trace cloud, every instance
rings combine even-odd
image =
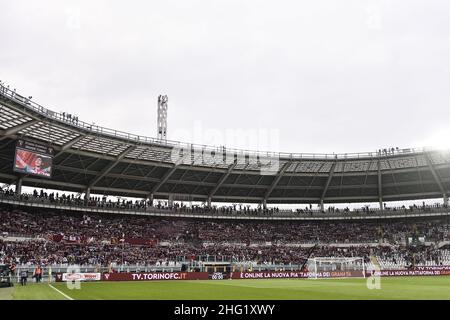
[[[183,136],[175,133],[192,130],[196,121],[201,121],[204,128],[222,131],[215,144],[225,144],[226,129],[278,130],[281,142],[275,147],[288,152],[345,152],[368,151],[391,145],[405,147],[432,133],[435,126],[446,126],[449,118],[450,46],[449,4],[444,1],[307,1],[173,1],[31,1],[19,0],[2,4],[0,27],[2,31],[2,48],[0,52],[0,78],[51,109],[76,114],[85,121],[148,136],[156,136],[156,99],[159,94],[169,94],[169,138],[183,140]],[[257,141],[254,148],[270,149],[274,142]]]

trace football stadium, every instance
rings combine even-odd
[[[450,185],[450,151],[387,149],[371,153],[339,154],[275,154],[202,146],[134,135],[88,124],[80,120],[48,109],[1,85],[1,148],[0,179],[5,184],[0,195],[1,211],[1,258],[4,286],[15,285],[11,297],[21,299],[226,299],[450,299],[450,246],[448,196]],[[389,201],[435,199],[440,197],[442,201],[430,204],[390,206]],[[326,204],[361,202],[378,202],[378,207],[346,208],[340,209]],[[158,97],[158,109],[167,107],[167,97]],[[298,209],[280,209],[279,204],[296,204]],[[24,187],[32,188],[33,192],[23,192]],[[28,278],[35,284],[24,285]],[[72,288],[78,283],[80,290]]]
[[[56,108],[39,101],[71,93],[65,81],[45,81],[35,74],[36,83],[52,83],[37,100],[25,91],[17,90],[4,78],[0,85],[0,300],[392,300],[450,300],[450,145],[447,137],[441,138],[448,148],[418,147],[380,147],[368,152],[294,153],[274,149],[266,151],[250,150],[230,145],[216,146],[170,139],[169,120],[173,112],[188,117],[192,112],[170,103],[171,93],[151,97],[152,124],[157,123],[154,136],[137,134],[131,124],[126,131],[102,125],[111,117],[133,113],[141,117],[132,102],[120,111],[105,112],[99,119],[92,103],[92,117],[78,116],[78,109],[67,109],[65,100]],[[348,144],[364,133],[353,129],[351,120],[343,130],[351,132]],[[265,305],[241,305],[245,312],[266,312]],[[324,127],[332,142],[337,127]],[[367,123],[368,130],[377,132],[377,123]],[[26,76],[28,89],[34,86],[31,74]],[[193,314],[194,309],[180,310],[174,314]],[[210,118],[226,118],[216,109]],[[107,93],[117,98],[121,92],[107,89]],[[298,116],[315,110],[304,107]],[[448,122],[448,108],[441,115]],[[399,125],[392,122],[392,136]],[[201,122],[205,114],[195,114]]]

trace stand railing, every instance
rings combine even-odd
[[[114,205],[114,203],[100,203],[93,205],[86,205],[83,201],[64,203],[47,199],[21,195],[9,195],[0,193],[0,203],[63,210],[96,213],[104,213],[134,215],[140,215],[160,217],[198,218],[217,219],[238,219],[283,220],[331,220],[364,219],[403,218],[415,217],[438,216],[450,216],[450,209],[446,206],[430,206],[410,208],[376,209],[347,211],[331,212],[312,210],[266,210],[260,209],[247,212],[234,210],[222,211],[219,209],[206,209],[178,208],[147,206],[138,206],[134,205],[126,206]]]

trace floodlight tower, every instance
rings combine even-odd
[[[161,95],[159,96],[158,97],[158,108],[157,129],[157,138],[160,140],[166,141],[167,139],[167,115],[168,103],[168,99],[167,95],[163,96]]]

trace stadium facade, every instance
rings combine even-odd
[[[362,202],[378,202],[382,208],[382,202],[391,201],[442,198],[446,205],[450,191],[450,152],[421,149],[393,149],[374,152],[339,154],[296,154],[268,152],[257,152],[166,141],[135,135],[86,123],[70,115],[52,111],[37,104],[2,85],[0,95],[0,182],[16,185],[19,192],[22,186],[56,189],[89,194],[102,194],[142,198],[193,201],[274,204],[312,204]],[[22,140],[47,146],[53,150],[51,179],[13,172],[14,160],[17,142]]]

